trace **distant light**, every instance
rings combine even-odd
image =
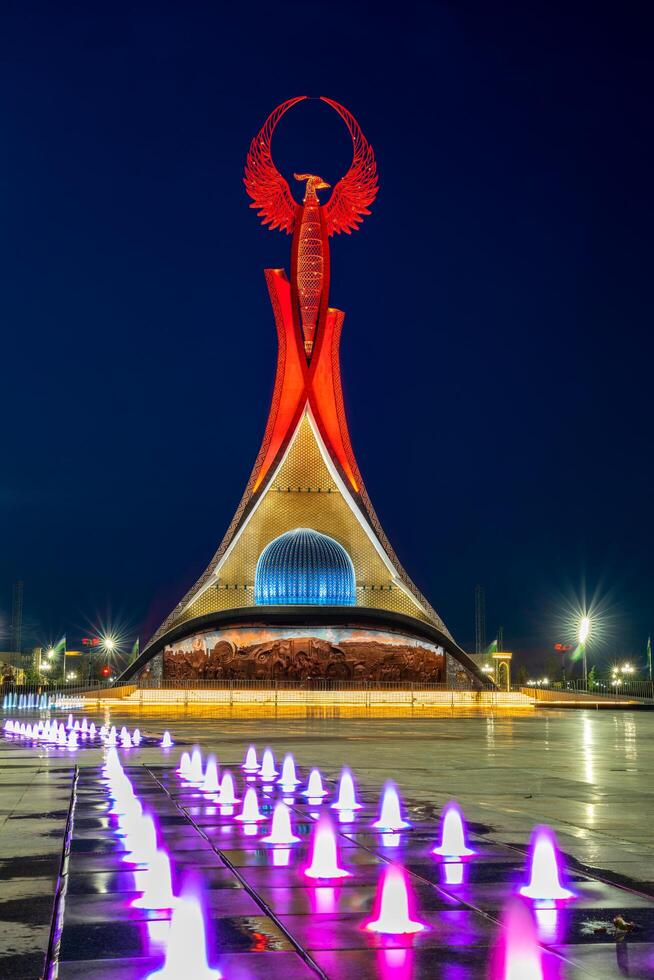
[[[115,640],[110,636],[104,637],[102,641],[104,646],[107,650],[113,650],[115,647]]]
[[[47,655],[50,659],[51,658],[55,655],[55,651],[56,652],[54,648],[49,648],[47,651]]]
[[[578,636],[578,640],[580,644],[584,644],[587,640],[590,633],[590,619],[587,615],[583,615],[581,619],[579,625]]]
[[[542,683],[545,685],[549,684],[549,680],[546,676],[546,678],[543,678]]]
[[[41,665],[41,670],[46,672],[50,670],[52,665],[48,663],[44,663],[42,664]]]

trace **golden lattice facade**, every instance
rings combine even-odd
[[[288,451],[235,545],[216,570],[212,581],[176,616],[175,624],[214,612],[254,605],[254,578],[258,558],[267,544],[285,532],[298,527],[308,527],[332,537],[344,547],[353,562],[355,573],[357,605],[410,615],[429,621],[428,615],[403,585],[388,560],[384,561],[366,529],[364,518],[358,519],[326,462],[309,415],[304,412]]]

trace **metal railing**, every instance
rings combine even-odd
[[[521,689],[536,692],[549,692],[553,694],[586,695],[597,697],[614,698],[634,698],[645,701],[654,700],[654,682],[647,680],[634,680],[624,681],[620,683],[598,682],[588,685],[580,679],[546,685],[521,685]]]
[[[261,691],[265,690],[330,692],[345,691],[349,692],[386,691],[408,692],[413,691],[463,691],[478,692],[480,687],[472,685],[456,685],[444,683],[437,683],[401,681],[352,681],[310,677],[303,679],[294,680],[278,679],[156,679],[140,680],[136,686],[141,690],[191,690],[224,691]]]
[[[84,683],[77,681],[73,683],[30,683],[18,684],[14,682],[6,683],[0,683],[0,697],[10,694],[39,696],[43,694],[50,696],[55,695],[69,696],[79,694],[91,690],[103,690],[111,687],[112,683],[104,680],[100,681],[91,681]]]

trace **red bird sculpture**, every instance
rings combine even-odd
[[[329,286],[329,236],[341,232],[350,233],[358,227],[376,196],[378,188],[376,165],[373,152],[355,119],[341,104],[324,97],[320,97],[341,116],[349,130],[353,144],[353,159],[349,170],[336,184],[328,201],[322,205],[317,194],[331,186],[319,176],[306,173],[294,175],[295,179],[307,183],[302,204],[298,204],[292,196],[288,183],[275,166],[271,152],[272,135],[279,120],[290,108],[307,97],[302,95],[284,102],[270,114],[259,133],[252,141],[246,161],[244,183],[263,224],[293,234],[291,269],[291,285],[295,308],[299,315],[307,358],[311,357],[316,333],[327,311]]]

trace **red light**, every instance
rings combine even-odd
[[[554,649],[558,652],[565,653],[563,652],[568,652],[572,649],[572,645],[568,645],[559,642],[554,645]]]
[[[103,666],[101,670],[102,676],[107,677],[109,676],[110,672],[110,668],[107,666]]]

